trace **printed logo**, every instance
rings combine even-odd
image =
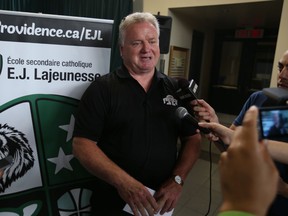
[[[41,206],[40,202],[33,203],[29,202],[30,203],[25,203],[25,204],[21,206],[16,209],[8,209],[4,210],[4,209],[0,211],[0,216],[37,216],[41,207]]]
[[[90,215],[91,211],[90,199],[92,194],[91,190],[81,188],[77,188],[69,191],[64,194],[58,199],[57,204],[58,202],[59,215],[80,215],[78,216]]]
[[[11,184],[13,182],[24,175],[34,165],[34,161],[33,152],[24,134],[14,128],[7,125],[8,124],[1,125],[0,123],[0,159],[6,158],[8,155],[13,157],[13,161],[11,165],[4,169],[4,173],[2,178],[0,178],[0,192],[4,192],[6,188],[8,188]]]
[[[15,212],[22,216],[20,207],[14,207],[13,203],[20,203],[29,200],[41,199],[41,203],[48,203],[48,205],[43,205],[39,206],[41,213],[35,215],[66,215],[71,211],[80,213],[74,215],[87,215],[90,210],[90,200],[92,185],[94,183],[92,175],[84,169],[82,165],[76,160],[72,153],[72,136],[75,120],[74,115],[78,104],[78,100],[58,95],[41,95],[35,94],[18,98],[0,106],[0,159],[9,155],[13,156],[13,160],[12,165],[4,169],[4,174],[2,180],[0,177],[0,213]],[[21,208],[26,210],[36,205],[26,205]],[[77,184],[76,189],[71,190],[71,184]],[[88,189],[81,189],[85,185]],[[11,116],[17,116],[17,118],[11,118]],[[47,202],[47,197],[51,200]],[[87,182],[88,177],[91,181]],[[30,216],[35,214],[26,214]],[[51,209],[50,214],[48,210]]]
[[[177,106],[178,104],[177,98],[176,100],[172,95],[167,95],[164,99],[163,97],[163,102],[165,105],[172,106]]]

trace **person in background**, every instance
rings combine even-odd
[[[268,135],[270,137],[276,137],[282,134],[285,134],[284,121],[284,119],[281,113],[279,111],[277,112],[272,113],[273,125],[269,128]]]
[[[246,113],[243,121],[242,126],[236,128],[233,137],[231,137],[231,142],[227,151],[222,153],[219,162],[219,169],[223,199],[218,216],[265,216],[269,207],[276,195],[277,188],[278,174],[277,170],[270,156],[264,141],[258,141],[257,124],[257,118],[258,110],[254,105]],[[205,124],[210,124],[219,125],[219,131],[225,127],[217,123],[202,123]],[[227,131],[232,129],[226,128]]]
[[[264,91],[257,91],[252,94],[245,103],[241,111],[237,117],[231,125],[230,128],[234,129],[241,124],[246,111],[253,105],[260,107],[267,105],[269,105],[270,102],[268,98],[263,92]],[[203,100],[193,100],[191,103],[196,114],[200,120],[202,120],[214,122],[219,122],[218,116],[216,114],[214,109],[208,103]],[[282,88],[288,89],[288,50],[286,50],[283,54],[278,63],[277,86],[277,87]]]
[[[124,18],[119,27],[119,43],[123,64],[120,68],[113,72],[98,78],[88,87],[81,99],[74,129],[73,148],[74,155],[87,170],[97,177],[95,184],[95,191],[92,196],[91,203],[94,215],[109,216],[131,215],[123,211],[124,205],[128,204],[135,215],[153,215],[158,212],[162,214],[173,210],[180,197],[186,177],[199,156],[201,137],[191,125],[180,121],[175,114],[178,104],[174,89],[170,88],[168,77],[155,69],[160,56],[159,43],[159,23],[153,14],[144,12],[142,13],[136,12]],[[150,194],[148,188],[155,190],[154,196]],[[179,148],[178,140],[182,141]]]
[[[276,216],[288,216],[288,183],[288,165],[283,163],[275,162],[279,172],[280,176],[278,184],[278,194],[269,211],[267,215]],[[250,96],[243,106],[241,111],[230,127],[233,131],[234,129],[242,124],[243,119],[246,112],[250,107],[254,105],[258,107],[272,106],[275,105],[264,93],[263,91],[257,91]],[[200,121],[206,121],[215,122],[219,123],[219,120],[214,109],[206,102],[203,100],[195,100],[191,102],[193,108]],[[288,88],[288,49],[283,54],[278,63],[277,87],[282,88]],[[288,138],[285,140],[275,140],[277,141],[288,142]]]

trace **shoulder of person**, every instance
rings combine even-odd
[[[163,79],[165,86],[173,92],[176,92],[178,89],[179,88],[177,79],[169,76],[163,73],[162,72],[163,76]]]
[[[250,98],[266,97],[266,96],[262,90],[254,92],[250,95]]]
[[[110,72],[112,73],[107,73],[100,76],[96,77],[95,78],[88,86],[86,91],[98,91],[100,89],[107,88],[105,87],[111,86],[111,84],[115,81],[112,81],[116,79],[112,77],[116,77],[116,73],[114,72]]]
[[[164,74],[165,78],[163,79],[166,79],[170,81],[173,86],[178,87],[178,80],[176,78],[172,77],[169,76]]]
[[[248,99],[248,101],[251,101],[252,105],[261,106],[262,106],[263,103],[268,99],[264,92],[262,91],[257,91],[253,93],[252,93]]]

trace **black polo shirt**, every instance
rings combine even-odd
[[[176,162],[177,150],[177,140],[179,136],[195,135],[195,129],[190,125],[183,130],[181,123],[174,113],[178,106],[178,102],[174,95],[174,90],[163,80],[168,78],[166,75],[157,71],[156,69],[150,89],[146,93],[138,82],[131,77],[126,68],[123,67],[113,72],[98,78],[89,86],[82,97],[79,107],[79,112],[75,122],[74,136],[83,137],[96,141],[105,154],[116,163],[131,175],[147,186],[155,189],[169,177]]]

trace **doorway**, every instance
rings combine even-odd
[[[237,38],[231,35],[232,30],[226,31],[221,30],[215,32],[215,48],[213,54],[213,61],[210,73],[212,77],[209,92],[209,100],[212,106],[218,112],[236,115],[239,113],[243,105],[249,96],[254,92],[269,87],[271,76],[278,33],[277,29],[270,30],[266,29],[266,35],[261,38]]]
[[[201,45],[201,38],[192,38],[190,69],[188,78],[199,79],[199,96],[204,99],[217,110],[215,111],[235,115],[237,115],[248,97],[254,92],[264,87],[268,87],[270,83],[271,70],[274,59],[275,47],[282,10],[283,0],[265,1],[205,6],[178,8],[171,9],[173,15],[191,29],[193,35],[197,37],[197,32],[203,33],[204,42]],[[236,37],[237,30],[254,30],[261,30],[253,32],[258,38],[241,38],[241,33]],[[194,49],[199,49],[202,47],[202,52],[196,53]],[[199,45],[192,40],[200,40]],[[199,70],[199,63],[202,69]]]
[[[204,37],[204,33],[201,32],[194,29],[192,37],[192,42],[190,60],[190,65],[188,79],[189,80],[193,79],[199,86],[201,70],[203,51]]]

